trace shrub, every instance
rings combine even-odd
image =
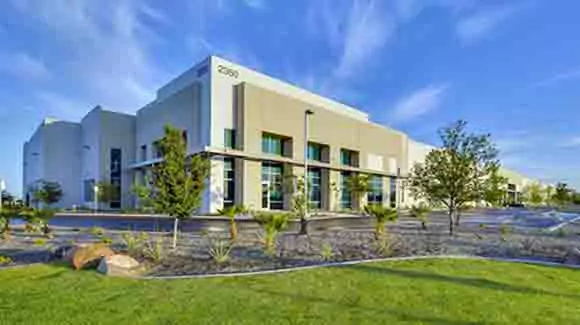
[[[10,225],[12,219],[18,216],[19,213],[20,212],[14,209],[4,208],[0,211],[0,234],[2,237],[2,239],[9,239],[11,230]]]
[[[26,221],[25,230],[27,232],[42,232],[45,236],[50,236],[51,230],[48,225],[48,221],[55,215],[55,210],[49,209],[31,209],[20,212],[20,216]]]
[[[264,245],[265,249],[268,254],[273,254],[275,250],[275,245],[276,239],[280,231],[286,228],[289,219],[289,215],[285,213],[259,213],[254,215],[254,219],[261,225],[264,231]]]
[[[136,257],[141,255],[143,251],[143,247],[149,238],[148,234],[144,232],[138,234],[131,231],[129,231],[122,234],[122,240],[127,250],[127,253],[131,256]]]
[[[431,210],[427,205],[423,204],[418,204],[420,205],[415,205],[411,207],[410,211],[410,215],[420,221],[423,230],[427,230],[427,228],[428,216],[431,211]]]
[[[375,238],[377,240],[383,236],[385,228],[386,223],[396,221],[398,218],[398,214],[397,210],[391,208],[387,208],[380,205],[368,205],[364,207],[365,214],[375,217],[376,221],[375,230]]]
[[[100,236],[104,235],[105,231],[102,227],[92,226],[94,227],[89,228],[88,232],[93,235],[96,236]]]
[[[144,252],[145,257],[150,258],[153,262],[158,263],[162,261],[164,257],[164,241],[161,236],[157,236],[146,241]]]
[[[510,232],[510,227],[505,224],[501,224],[499,228],[500,237],[502,241],[506,241],[508,236]]]
[[[320,254],[322,259],[325,261],[328,261],[332,259],[333,255],[333,248],[331,244],[329,243],[324,243],[321,248]]]
[[[102,243],[109,245],[113,243],[113,241],[111,237],[105,236],[103,236],[100,238]]]
[[[47,240],[42,238],[38,238],[34,240],[33,244],[37,246],[44,246],[47,242]]]
[[[0,265],[8,265],[13,263],[13,259],[7,256],[0,255]]]
[[[218,235],[206,234],[207,242],[208,240],[209,254],[211,257],[217,264],[221,264],[229,260],[231,251],[233,247],[233,241],[228,239],[223,236]]]
[[[235,218],[237,215],[247,213],[248,209],[242,205],[237,205],[219,210],[217,211],[221,215],[229,217],[229,223],[230,241],[236,241],[238,234],[238,230]]]

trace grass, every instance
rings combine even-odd
[[[59,265],[41,265],[0,271],[0,324],[261,324],[265,323],[286,324],[308,323],[319,324],[449,324],[453,325],[482,324],[579,324],[580,271],[571,269],[475,260],[435,260],[425,260],[373,263],[248,277],[175,280],[139,280],[104,277],[92,271],[73,271]]]

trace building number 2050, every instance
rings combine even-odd
[[[239,74],[239,72],[235,70],[222,65],[218,65],[217,68],[217,70],[218,72],[223,74],[234,78],[238,78]]]

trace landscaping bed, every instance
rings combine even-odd
[[[94,243],[107,242],[116,252],[128,253],[147,267],[144,275],[163,276],[246,272],[287,268],[334,262],[399,257],[435,255],[464,255],[503,258],[521,258],[560,263],[564,262],[571,249],[580,246],[580,225],[572,223],[557,231],[534,230],[500,227],[490,227],[466,223],[460,226],[453,236],[448,236],[445,218],[435,217],[426,230],[422,229],[420,223],[413,219],[403,218],[396,223],[388,226],[385,236],[380,240],[375,240],[375,232],[369,227],[351,227],[352,220],[343,228],[334,223],[328,228],[312,227],[309,236],[299,235],[294,231],[281,233],[277,238],[273,249],[267,252],[264,246],[264,233],[256,228],[240,232],[234,244],[230,248],[227,229],[212,229],[202,232],[181,232],[176,250],[170,249],[170,233],[145,233],[150,242],[154,240],[156,244],[147,246],[158,251],[144,252],[145,247],[127,252],[127,235],[137,236],[142,233],[88,228],[84,229],[54,228],[54,238],[48,240],[39,234],[24,233],[23,229],[15,228],[11,239],[0,242],[0,255],[10,257],[10,265],[54,261],[63,258],[63,249],[79,243]],[[210,251],[220,244],[228,245],[229,253],[219,263]]]

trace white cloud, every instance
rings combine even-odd
[[[574,79],[580,79],[580,67],[577,67],[557,74],[553,76],[535,83],[530,87],[534,88],[545,87],[551,86],[557,83]]]
[[[44,62],[25,53],[17,53],[9,55],[4,55],[0,56],[0,71],[9,74],[14,77],[28,80],[37,81],[47,80],[51,77],[51,73],[44,63]]]
[[[580,136],[574,136],[576,137],[572,137],[564,141],[561,145],[561,147],[568,148],[573,148],[580,147]]]
[[[406,96],[398,101],[394,106],[390,113],[391,120],[402,122],[411,120],[429,113],[437,108],[441,104],[444,94],[448,87],[445,85],[430,85],[420,89]]]
[[[488,9],[477,11],[470,15],[464,17],[459,20],[456,25],[456,34],[462,42],[468,44],[481,39],[487,36],[502,23],[518,11],[519,7],[511,6],[505,6],[492,9]]]
[[[40,32],[60,35],[53,44],[59,47],[55,50],[61,53],[58,64],[62,64],[63,80],[70,83],[69,87],[77,92],[75,96],[92,105],[101,104],[112,109],[129,112],[133,112],[153,98],[156,88],[166,77],[148,56],[148,47],[157,37],[149,26],[164,19],[163,12],[133,0],[121,1],[68,1],[64,0],[42,1],[32,1],[20,0],[13,3],[24,17],[32,20],[32,26]],[[82,107],[78,109],[85,112],[92,107]],[[147,19],[147,24],[142,20]]]
[[[346,78],[356,73],[366,61],[372,58],[377,52],[381,50],[387,41],[392,35],[396,27],[396,23],[393,17],[383,10],[385,8],[379,8],[376,1],[354,1],[353,5],[348,14],[344,34],[343,46],[338,65],[334,72],[337,77],[342,78]]]
[[[38,109],[41,112],[43,116],[52,117],[63,120],[79,121],[91,107],[87,106],[91,104],[82,101],[58,94],[58,93],[47,91],[41,91],[36,94],[36,96],[40,102]]]
[[[259,10],[263,10],[266,6],[265,0],[243,0],[246,6],[250,7],[250,8]]]

